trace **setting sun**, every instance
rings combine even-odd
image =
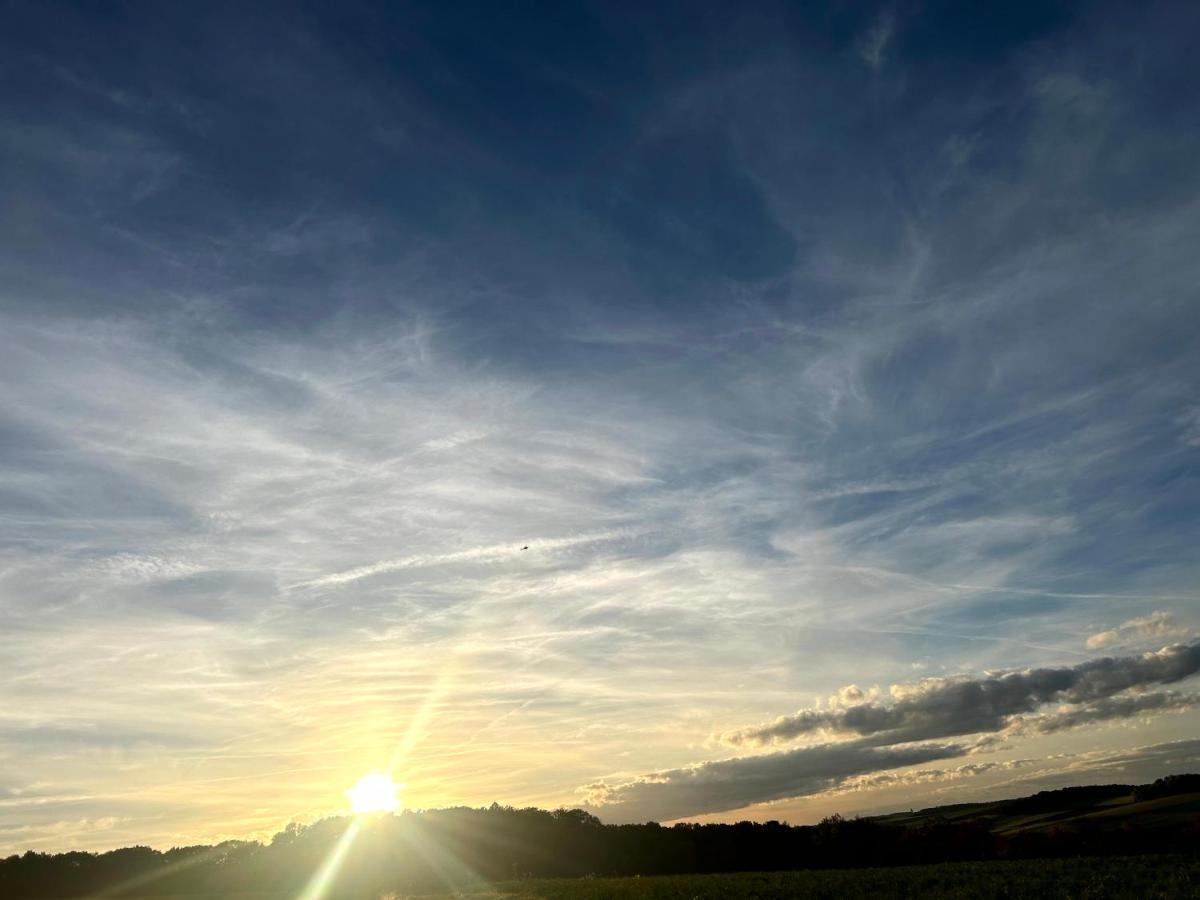
[[[353,787],[345,792],[350,801],[353,814],[363,814],[381,812],[394,812],[398,807],[397,793],[404,786],[393,783],[390,777],[381,773],[371,773],[362,777]]]

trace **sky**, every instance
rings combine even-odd
[[[406,808],[499,804],[585,807],[606,821],[792,821],[1023,794],[1070,784],[1145,781],[1200,765],[1200,106],[1196,3],[332,3],[4,2],[0,41],[0,853],[254,838],[347,809],[345,791],[367,772],[390,772]]]

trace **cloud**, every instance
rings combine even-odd
[[[917,769],[903,772],[885,772],[852,777],[846,780],[832,792],[840,793],[867,791],[885,787],[904,787],[958,781],[990,774],[1007,772],[1029,767],[1038,763],[1037,759],[1016,759],[1012,760],[965,764],[948,768]]]
[[[667,820],[823,793],[853,792],[954,781],[1030,767],[1037,761],[1029,758],[965,764],[957,767],[893,771],[926,762],[993,750],[996,736],[968,744],[922,743],[921,738],[1004,728],[1005,738],[1031,734],[1046,735],[1089,724],[1193,707],[1200,703],[1199,696],[1168,691],[1112,697],[1105,693],[1156,681],[1179,680],[1200,669],[1200,645],[1169,648],[1146,657],[1098,661],[1108,665],[1010,673],[1005,688],[998,688],[996,679],[955,682],[966,694],[990,709],[983,718],[994,728],[981,727],[979,710],[964,711],[961,693],[925,682],[900,688],[901,703],[923,703],[919,712],[913,707],[898,712],[904,724],[846,742],[820,744],[774,753],[706,762],[624,780],[596,782],[583,788],[584,802],[611,821]],[[1095,697],[1100,699],[1072,704],[1043,715],[1019,717],[1000,711],[1045,702],[1038,697]],[[943,724],[948,713],[936,708],[946,702],[971,725]],[[845,690],[837,696],[851,698],[866,696],[860,690]],[[848,714],[869,704],[829,712],[825,715]]]
[[[295,586],[300,587],[340,585],[383,574],[397,572],[412,568],[419,568],[465,562],[488,562],[516,557],[526,550],[534,552],[550,552],[592,544],[598,544],[635,536],[631,533],[621,532],[607,532],[557,538],[530,538],[526,540],[480,547],[449,553],[421,555],[388,560],[361,566],[347,571],[332,573]]]
[[[1005,793],[1011,797],[1015,794],[1081,784],[1116,781],[1133,784],[1146,783],[1166,775],[1194,771],[1200,763],[1200,740],[1185,739],[1174,741],[1117,750],[1106,749],[1075,753],[1056,754],[1044,760],[1044,768],[1011,780],[1004,783]]]
[[[1126,621],[1115,628],[1094,634],[1087,638],[1086,645],[1088,649],[1101,649],[1132,640],[1177,637],[1189,633],[1189,630],[1179,625],[1172,614],[1164,611],[1156,610],[1148,615]]]
[[[1175,645],[1144,655],[1094,660],[1073,667],[1029,669],[977,678],[938,678],[892,686],[890,703],[868,702],[837,709],[807,709],[771,722],[724,733],[720,739],[732,744],[764,745],[788,741],[817,731],[876,738],[876,743],[895,743],[1003,730],[1014,715],[1028,713],[1049,702],[1080,704],[1101,700],[1131,689],[1179,681],[1200,672],[1200,642],[1188,645]]]
[[[873,69],[878,69],[882,64],[886,50],[892,39],[894,31],[894,18],[889,12],[881,14],[869,31],[864,34],[859,43],[858,51],[862,59]]]
[[[1195,767],[1200,761],[1200,740],[1182,739],[1115,752],[1090,752],[1073,757],[1071,765],[1075,768],[1130,769],[1136,773],[1144,772],[1150,766],[1156,766],[1161,774],[1134,774],[1135,780],[1160,777],[1163,771],[1180,771]]]
[[[1019,731],[1029,730],[1041,734],[1048,734],[1093,723],[1130,718],[1152,713],[1186,710],[1200,705],[1200,696],[1169,691],[1107,698],[1090,703],[1067,706],[1055,712],[1020,719],[1014,723],[1014,728]]]
[[[1182,441],[1187,445],[1193,447],[1200,447],[1200,406],[1192,406],[1178,416],[1176,422],[1180,428]]]
[[[955,744],[927,744],[898,748],[877,748],[865,742],[817,745],[779,753],[706,762],[688,767],[653,773],[632,780],[590,784],[583,789],[585,803],[608,821],[669,820],[699,814],[736,809],[756,803],[809,795],[829,790],[852,776],[967,755],[971,748]]]

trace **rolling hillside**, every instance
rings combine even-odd
[[[1043,792],[1029,796],[988,802],[957,804],[873,817],[872,821],[882,824],[917,828],[945,823],[981,825],[992,833],[1007,836],[1066,827],[1102,830],[1153,830],[1200,825],[1200,774],[1168,776],[1149,785],[1116,784],[1083,786]]]

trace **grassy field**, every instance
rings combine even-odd
[[[1148,856],[1121,858],[968,863],[872,869],[564,880],[535,880],[482,887],[452,895],[441,895],[491,900],[527,898],[598,900],[696,900],[702,898],[841,900],[896,898],[1002,900],[1092,900],[1099,898],[1154,900],[1161,898],[1200,898],[1200,856]]]

